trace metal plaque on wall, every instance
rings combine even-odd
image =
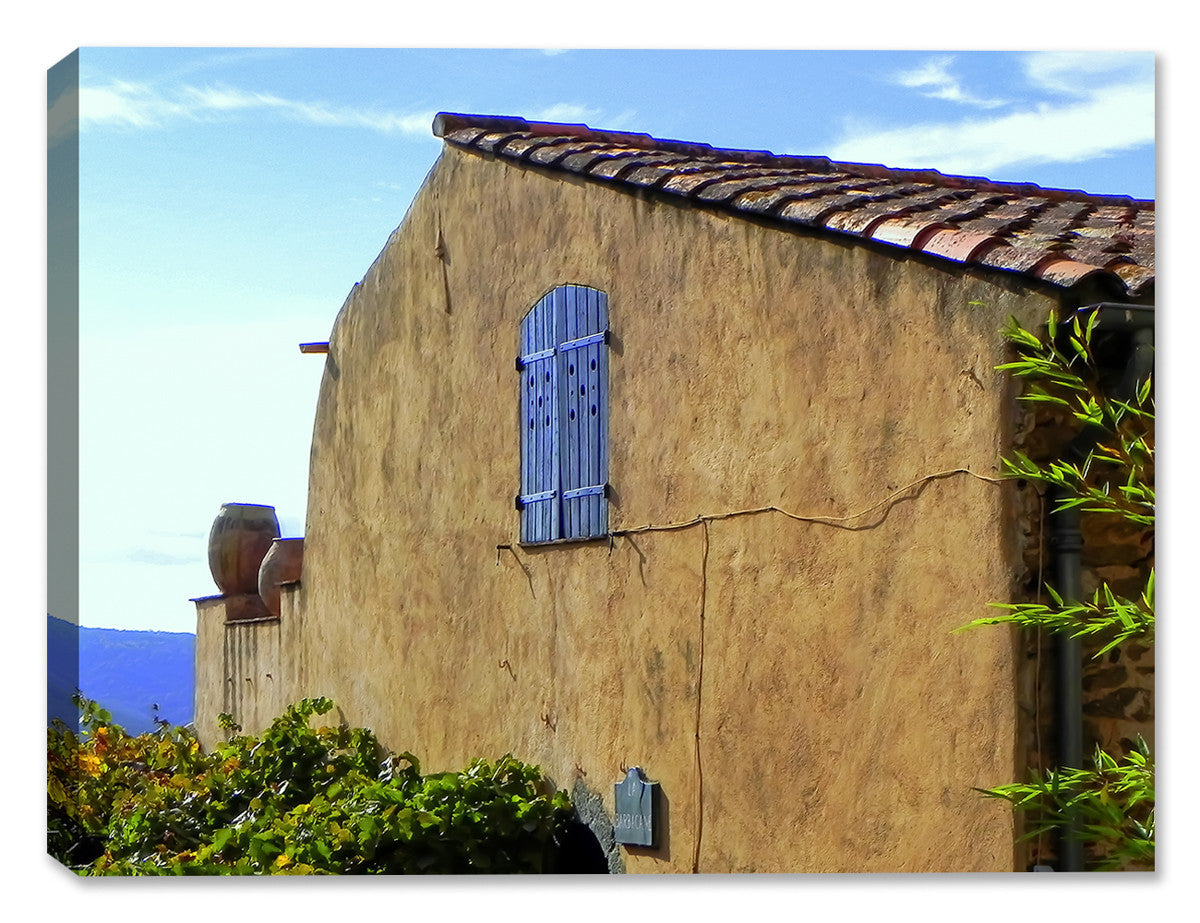
[[[616,842],[627,845],[653,846],[655,839],[655,811],[658,795],[658,783],[646,781],[639,767],[632,767],[627,772],[625,779],[614,787],[616,811],[614,833]]]

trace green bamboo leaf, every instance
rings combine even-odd
[[[1003,328],[1003,335],[1009,340],[1013,342],[1035,348],[1039,348],[1042,344],[1040,339],[1034,334],[1024,329],[1015,318],[1010,318],[1010,322]]]
[[[1063,406],[1070,406],[1069,402],[1062,398],[1044,393],[1029,392],[1020,396],[1019,400],[1032,403],[1036,402],[1051,403]]]
[[[1149,399],[1152,389],[1152,381],[1153,375],[1149,374],[1141,385],[1138,391],[1137,397],[1140,404],[1145,404]]]

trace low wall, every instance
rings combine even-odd
[[[284,683],[286,666],[280,653],[287,648],[282,629],[294,604],[296,583],[283,588],[280,618],[264,613],[256,616],[253,601],[243,597],[212,596],[197,599],[195,714],[194,727],[202,744],[207,751],[226,736],[218,724],[218,714],[229,714],[247,735],[260,732],[291,703]]]

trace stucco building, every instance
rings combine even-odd
[[[1027,867],[1009,810],[971,790],[1013,780],[1042,748],[1046,663],[1002,628],[952,634],[993,602],[1023,598],[1038,567],[1041,525],[1033,488],[998,480],[1000,457],[1038,429],[1017,402],[999,329],[1010,315],[1034,328],[1050,314],[1108,302],[1125,318],[1153,304],[1154,202],[686,143],[508,118],[443,114],[434,123],[445,148],[399,227],[336,316],[313,430],[303,576],[284,588],[281,617],[228,619],[224,597],[198,600],[197,722],[210,741],[219,710],[254,728],[303,695],[331,696],[345,717],[436,770],[507,752],[538,764],[574,797],[614,871],[993,871]],[[614,786],[635,765],[660,787],[654,846],[613,844]],[[1128,665],[1140,692],[1086,734],[1117,737],[1152,727],[1152,661]],[[1124,568],[1146,565],[1145,535],[1129,540]]]

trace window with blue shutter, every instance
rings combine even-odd
[[[530,310],[521,324],[520,354],[516,364],[521,377],[521,483],[517,503],[521,516],[521,542],[531,543],[599,537],[607,534],[608,424],[607,389],[608,367],[608,315],[606,293],[585,286],[564,284],[547,294]]]

